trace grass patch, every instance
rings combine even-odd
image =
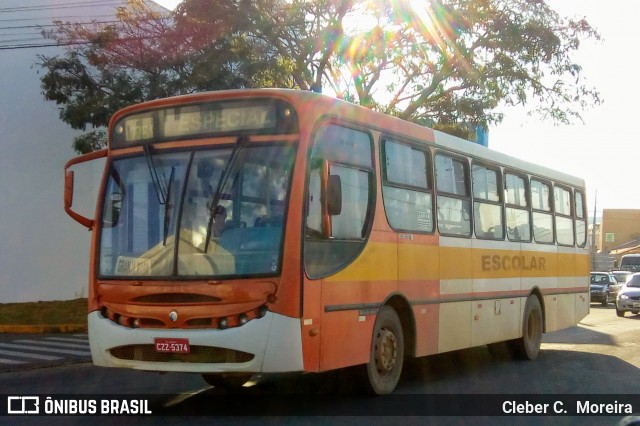
[[[0,325],[46,325],[69,324],[87,324],[87,301],[86,297],[67,301],[44,301],[21,303],[14,303],[0,304]]]

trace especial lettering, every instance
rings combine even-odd
[[[546,259],[541,256],[511,255],[483,255],[481,258],[481,265],[482,271],[546,271]]]

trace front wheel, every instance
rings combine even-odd
[[[519,358],[532,360],[537,358],[539,354],[542,339],[543,325],[543,315],[541,306],[539,300],[535,295],[530,295],[526,302],[523,318],[523,337],[514,341],[516,354]]]
[[[395,310],[388,306],[384,306],[379,312],[374,327],[371,345],[369,362],[366,366],[369,383],[372,391],[376,394],[387,394],[392,392],[395,388],[400,378],[402,370],[404,358],[404,343],[402,327],[400,320]]]
[[[624,317],[625,313],[625,311],[618,309],[617,305],[616,307],[616,313],[618,317]]]

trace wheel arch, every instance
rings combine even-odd
[[[380,307],[389,306],[395,310],[400,320],[403,332],[405,355],[409,355],[415,358],[416,338],[416,326],[414,314],[411,305],[408,301],[405,296],[399,293],[394,293],[389,296]]]

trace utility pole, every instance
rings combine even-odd
[[[596,270],[596,261],[595,263],[596,253],[595,235],[596,225],[596,219],[597,193],[597,189],[596,189],[594,201],[594,209],[592,222],[591,241],[591,245],[590,249],[591,253],[591,270]]]

